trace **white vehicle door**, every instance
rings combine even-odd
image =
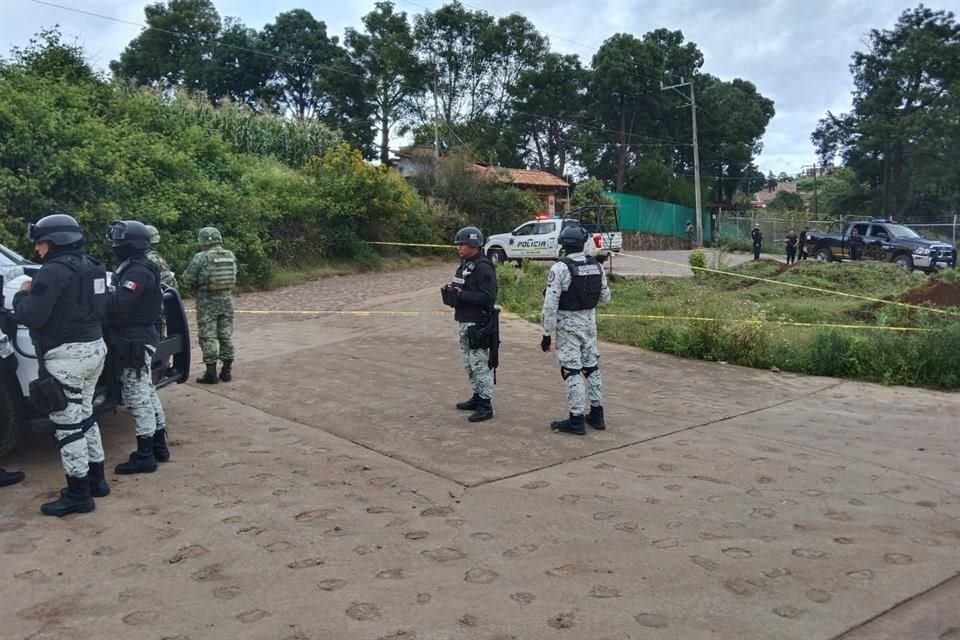
[[[535,245],[531,250],[530,258],[545,259],[553,259],[557,257],[558,237],[561,224],[559,219],[550,219],[538,222],[535,234]]]
[[[529,257],[531,241],[536,231],[537,222],[530,222],[522,225],[511,232],[511,236],[508,242],[507,252],[510,259],[517,259]]]

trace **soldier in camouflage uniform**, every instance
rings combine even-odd
[[[111,225],[107,233],[119,265],[113,273],[111,290],[107,305],[109,335],[115,366],[120,370],[121,388],[124,402],[136,425],[135,430],[137,450],[131,454],[128,461],[116,466],[115,474],[151,473],[157,470],[158,461],[169,461],[169,451],[166,445],[165,415],[152,380],[152,360],[161,339],[157,326],[161,314],[162,298],[159,269],[145,255],[150,246],[149,232],[146,226],[137,221],[120,221]]]
[[[232,365],[234,360],[233,333],[233,312],[232,291],[236,284],[237,264],[234,254],[222,246],[222,235],[216,228],[207,227],[200,230],[198,238],[202,251],[194,255],[182,277],[184,289],[196,293],[199,341],[206,367],[205,374],[196,381],[202,384],[214,384],[218,383],[217,360],[223,361],[218,380],[228,382],[232,380]]]
[[[161,237],[157,228],[151,225],[145,225],[150,237],[150,243],[151,247],[146,251],[146,258],[156,265],[160,272],[160,280],[161,284],[174,289],[178,288],[177,282],[175,274],[170,268],[168,264],[161,254],[156,250],[156,246],[160,243]]]
[[[103,313],[107,289],[106,274],[103,265],[82,254],[84,235],[75,219],[65,214],[52,214],[29,226],[28,236],[44,264],[30,281],[26,281],[14,298],[13,305],[16,320],[29,328],[41,365],[41,380],[55,379],[63,395],[58,400],[55,393],[41,393],[37,384],[36,392],[52,406],[49,417],[53,424],[68,485],[57,500],[42,505],[41,510],[45,515],[62,516],[75,512],[84,513],[95,510],[94,497],[104,497],[111,492],[104,475],[104,453],[98,426],[93,417],[93,399],[98,379],[103,369],[107,352],[102,331]]]
[[[586,420],[594,429],[605,429],[605,424],[602,403],[602,382],[599,366],[595,306],[610,301],[610,292],[603,268],[594,258],[585,256],[582,249],[589,236],[582,226],[575,224],[564,228],[557,238],[565,254],[549,271],[542,313],[542,351],[549,352],[551,345],[551,334],[556,333],[557,342],[556,347],[558,361],[566,388],[569,412],[568,419],[550,423],[554,431],[585,436],[585,411],[586,405],[584,378],[589,392],[590,412]]]
[[[444,302],[455,309],[455,319],[459,324],[459,343],[464,366],[468,374],[473,393],[469,400],[457,403],[456,408],[474,412],[467,418],[471,422],[480,422],[493,418],[492,397],[494,379],[490,364],[491,350],[477,334],[480,323],[490,320],[497,294],[496,272],[491,260],[480,251],[484,241],[481,231],[474,227],[465,227],[456,234],[455,242],[461,261],[452,283],[442,289]]]

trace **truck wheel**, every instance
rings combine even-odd
[[[0,457],[4,456],[17,446],[23,433],[23,423],[20,400],[14,392],[11,383],[7,380],[1,380],[0,385]]]
[[[495,265],[503,263],[507,261],[507,257],[505,252],[499,248],[491,248],[488,252],[488,256]]]
[[[833,262],[833,256],[831,250],[828,248],[818,248],[815,255],[818,261],[829,262]]]
[[[894,259],[894,263],[900,268],[908,273],[913,271],[914,267],[913,261],[911,256],[907,254],[901,254]]]

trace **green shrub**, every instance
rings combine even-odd
[[[707,268],[707,259],[705,254],[702,250],[698,249],[691,252],[688,257],[688,261],[690,266],[693,270],[694,275],[699,277],[707,274],[707,272],[701,270]]]

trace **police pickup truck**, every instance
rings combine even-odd
[[[0,348],[0,457],[12,450],[28,431],[44,431],[52,428],[48,418],[38,412],[29,395],[29,384],[38,377],[38,361],[27,328],[17,323],[12,312],[12,302],[22,283],[38,271],[40,267],[0,244]],[[174,383],[183,383],[189,378],[190,358],[190,334],[184,307],[177,290],[165,287],[163,297],[165,332],[152,363],[153,379],[158,388]],[[107,363],[98,383],[94,399],[94,415],[115,409],[121,402],[119,373],[112,365],[112,359],[108,354]]]
[[[565,213],[563,218],[542,216],[524,223],[508,233],[491,235],[483,248],[486,254],[495,264],[510,261],[520,262],[525,259],[536,260],[557,260],[560,252],[558,237],[561,230],[572,224],[582,225],[588,232],[588,238],[584,246],[584,254],[595,257],[601,264],[611,255],[622,250],[622,235],[619,229],[615,207],[606,205],[597,205],[578,209]]]
[[[951,244],[924,238],[906,226],[883,220],[849,222],[840,233],[807,232],[807,252],[822,261],[849,259],[849,238],[855,228],[863,240],[863,259],[868,259],[891,262],[908,272],[916,269],[929,273],[945,267],[955,267],[957,263],[957,250]]]

